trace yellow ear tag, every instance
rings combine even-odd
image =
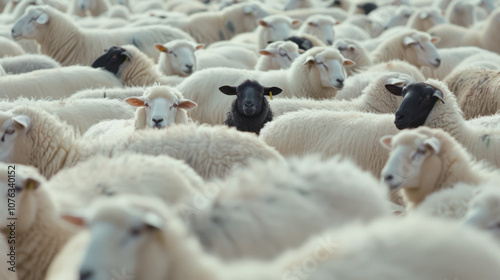
[[[30,181],[27,187],[28,190],[31,190],[35,189],[35,185],[34,181],[30,180]]]
[[[127,57],[126,56],[125,61],[128,61],[130,59]]]
[[[269,92],[270,100],[273,100],[272,92],[271,91]]]

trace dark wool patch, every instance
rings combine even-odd
[[[237,130],[241,131],[252,132],[258,134],[260,133],[260,131],[265,124],[273,119],[273,114],[271,110],[268,102],[266,98],[263,98],[262,110],[261,110],[260,114],[250,117],[248,117],[240,113],[237,108],[237,99],[234,100],[232,104],[231,109],[227,114],[227,119],[222,123],[231,127],[236,127]]]
[[[222,30],[219,30],[218,33],[220,41],[221,40],[225,40],[225,38],[224,34]]]
[[[228,20],[226,24],[229,31],[233,34],[235,33],[235,28],[233,23],[231,22],[233,21]]]

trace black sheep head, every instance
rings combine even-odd
[[[237,86],[228,86],[228,85],[220,87],[219,90],[223,93],[227,95],[237,95],[237,109],[239,113],[248,117],[256,116],[260,114],[262,110],[263,104],[265,101],[264,95],[277,95],[283,91],[277,87],[264,87],[256,81],[247,80]]]
[[[130,60],[131,56],[128,51],[121,47],[113,46],[102,55],[96,59],[92,65],[93,68],[103,68],[117,76],[121,65],[126,61]]]

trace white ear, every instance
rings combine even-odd
[[[392,149],[392,145],[391,144],[393,136],[391,135],[387,135],[382,137],[381,137],[379,141],[382,146],[387,149],[390,150]]]
[[[315,60],[314,56],[308,56],[305,61],[304,64],[307,64],[311,62],[315,62]]]
[[[153,212],[149,212],[144,215],[144,220],[145,224],[155,229],[161,230],[164,229],[164,222],[161,217],[157,214]]]
[[[423,20],[424,19],[426,19],[429,15],[429,14],[425,12],[421,12],[423,13],[420,13],[419,18]]]
[[[390,84],[402,87],[404,87],[406,84],[408,82],[402,79],[391,77],[386,80],[386,84]]]
[[[403,42],[405,46],[409,46],[409,45],[417,43],[417,41],[413,38],[409,36],[405,36],[403,40]]]
[[[439,37],[433,36],[432,36],[430,41],[434,44],[439,43],[441,39]]]
[[[25,129],[29,128],[31,123],[31,119],[26,115],[19,115],[12,117],[13,122]]]
[[[441,148],[441,144],[439,140],[435,137],[425,139],[423,143],[427,146],[434,150],[435,154],[439,154]]]
[[[131,60],[132,56],[128,51],[126,51],[121,54],[124,55],[129,59],[127,60]]]
[[[48,22],[49,18],[48,14],[42,13],[44,14],[42,14],[36,19],[36,23],[39,24],[46,24]]]
[[[319,26],[318,22],[314,21],[312,21],[308,22],[309,27],[310,26],[317,27]]]
[[[255,11],[255,9],[256,9],[254,5],[245,5],[243,8],[243,10],[245,14],[249,14]]]

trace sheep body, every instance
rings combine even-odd
[[[66,99],[68,100],[83,99],[91,99],[95,98],[99,99],[103,98],[104,99],[118,99],[122,100],[128,97],[136,96],[140,95],[145,92],[146,87],[126,87],[124,88],[119,87],[115,88],[89,89],[79,90]]]
[[[12,57],[5,57],[0,60],[0,65],[4,68],[7,73],[14,74],[20,74],[30,72],[37,70],[57,68],[62,67],[56,61],[47,56],[43,55],[30,54],[21,55]]]
[[[12,41],[12,40],[2,37],[0,37],[0,46],[1,50],[0,53],[0,57],[15,56],[23,55],[25,53],[23,49],[17,43]]]

